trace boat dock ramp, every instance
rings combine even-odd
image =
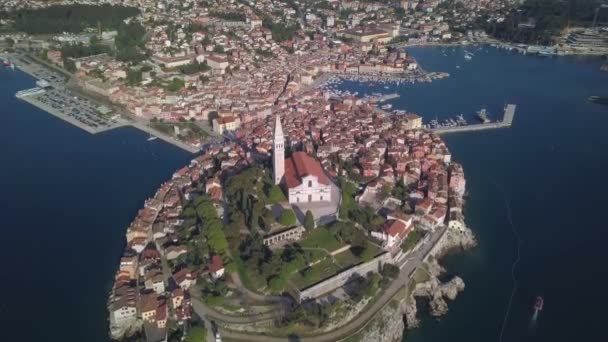
[[[392,94],[387,94],[380,96],[374,99],[378,102],[382,102],[394,99],[400,97],[400,95],[396,93],[390,93]]]
[[[506,128],[511,126],[514,118],[516,108],[516,104],[508,104],[505,108],[502,120],[497,122],[483,123],[470,125],[449,127],[440,127],[431,129],[431,131],[438,134],[442,134],[475,131],[491,129]]]

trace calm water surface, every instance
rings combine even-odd
[[[0,273],[0,319],[2,330],[2,341],[59,341],[63,342],[108,341],[106,300],[124,244],[124,232],[145,199],[154,194],[157,187],[191,158],[190,154],[157,140],[151,143],[146,141],[147,135],[130,127],[93,136],[13,97],[16,91],[34,86],[34,79],[18,71],[12,71],[0,67],[0,189],[0,230],[1,238],[0,259],[2,266]]]
[[[340,87],[361,93],[398,92],[402,97],[393,101],[394,107],[419,113],[426,119],[452,117],[461,113],[471,122],[474,112],[485,106],[494,118],[501,117],[504,103],[518,104],[514,125],[511,129],[458,134],[444,137],[455,159],[464,164],[469,195],[466,207],[467,222],[479,237],[479,248],[460,256],[448,258],[445,263],[449,271],[464,277],[467,290],[451,305],[449,314],[438,322],[427,317],[420,328],[408,334],[405,340],[412,342],[460,341],[479,342],[499,341],[501,328],[512,287],[511,267],[516,255],[516,241],[508,218],[522,238],[521,261],[516,271],[517,288],[502,341],[608,341],[605,309],[608,304],[606,292],[608,249],[608,226],[606,222],[608,183],[608,107],[586,102],[589,95],[608,95],[608,74],[598,71],[602,62],[597,59],[567,57],[548,59],[513,54],[491,48],[473,49],[475,56],[471,62],[464,62],[464,49],[417,48],[408,50],[426,70],[450,72],[451,78],[427,84],[384,87],[348,82]],[[534,326],[530,323],[534,299],[538,294],[545,297],[545,307]]]

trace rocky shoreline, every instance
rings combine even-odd
[[[400,305],[388,305],[361,335],[359,341],[367,342],[378,341],[401,341],[406,330],[416,329],[419,325],[419,319],[417,313],[417,300],[423,300],[428,301],[431,316],[438,317],[448,314],[448,301],[454,301],[458,294],[465,290],[465,284],[462,278],[455,276],[443,282],[438,278],[445,273],[445,269],[437,261],[451,252],[473,249],[478,244],[471,229],[466,228],[463,232],[449,229],[432,252],[428,255],[426,272],[428,280],[413,285],[405,298],[401,301]]]

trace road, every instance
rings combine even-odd
[[[348,337],[362,330],[368,322],[372,320],[376,313],[386,306],[399,291],[408,286],[409,280],[414,271],[423,263],[423,260],[448,229],[445,227],[441,227],[431,234],[431,238],[407,258],[404,261],[400,266],[401,270],[399,276],[369,308],[365,309],[363,313],[353,320],[336,330],[320,335],[308,337],[298,337],[296,340],[306,342],[331,342],[340,340]],[[293,341],[289,338],[274,337],[251,333],[243,333],[221,329],[222,337],[238,341],[271,342],[278,342]],[[232,316],[224,317],[215,317],[219,322],[248,324],[261,321],[261,315],[245,316],[236,318]],[[204,304],[199,303],[203,305],[194,306],[195,313],[205,315],[207,311],[212,318],[212,314]]]

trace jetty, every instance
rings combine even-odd
[[[388,94],[382,95],[376,98],[376,101],[379,102],[384,102],[390,100],[395,99],[400,97],[400,95],[396,93],[390,93],[392,94]]]
[[[431,129],[432,133],[441,134],[477,131],[482,130],[493,129],[506,128],[511,127],[514,117],[516,108],[516,104],[508,104],[505,108],[502,120],[496,122],[484,123],[461,126],[447,127],[440,127]]]

